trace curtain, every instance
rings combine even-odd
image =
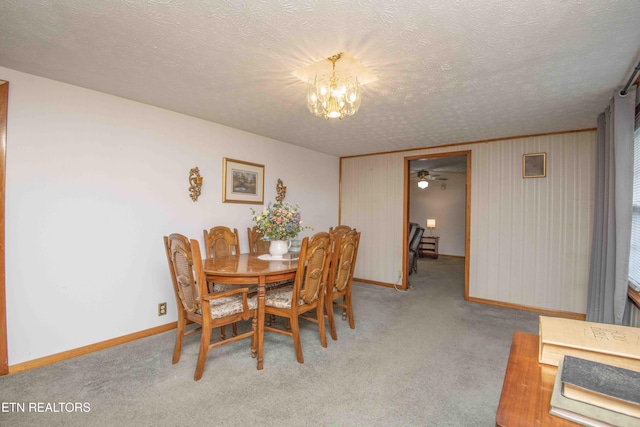
[[[633,149],[634,129],[635,87],[632,87],[624,98],[616,91],[608,107],[599,116],[597,122],[596,163],[596,179],[593,234],[592,241],[590,270],[588,288],[587,321],[622,325],[627,301],[628,275],[628,266],[630,247],[633,185]]]

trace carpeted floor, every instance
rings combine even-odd
[[[354,282],[356,330],[351,330],[346,322],[338,321],[338,341],[328,340],[328,348],[320,347],[316,324],[301,322],[305,364],[297,364],[291,338],[270,333],[265,335],[265,369],[258,372],[250,355],[250,340],[245,340],[210,351],[202,381],[192,381],[200,336],[187,337],[179,364],[171,365],[175,332],[172,331],[52,365],[0,378],[0,426],[245,426],[250,424],[264,426],[493,426],[513,331],[537,332],[538,314],[466,302],[463,298],[464,259],[441,257],[437,260],[419,259],[418,273],[410,276],[412,290],[405,292]]]

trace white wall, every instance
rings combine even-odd
[[[339,158],[135,102],[0,67],[0,79],[10,81],[9,94],[6,195],[6,282],[9,365],[16,364],[176,321],[175,302],[161,237],[175,231],[202,241],[202,230],[219,224],[239,229],[243,250],[248,250],[246,228],[252,226],[250,208],[258,205],[222,203],[222,158],[226,157],[265,165],[265,202],[275,199],[276,179],[281,178],[287,187],[286,202],[301,204],[304,222],[315,229],[304,233],[303,237],[338,224]],[[195,204],[188,194],[188,171],[197,165],[204,180],[201,198]],[[157,317],[157,304],[168,302],[168,315]]]
[[[595,130],[499,141],[348,158],[342,159],[341,206],[341,222],[356,227],[361,231],[364,244],[360,246],[355,277],[386,283],[396,283],[398,270],[402,270],[404,158],[418,155],[471,150],[471,200],[469,297],[552,310],[585,313],[592,224],[595,171]],[[521,165],[523,153],[547,152],[547,178],[522,179]]]
[[[418,188],[416,179],[412,181],[409,188],[410,216],[410,221],[418,223],[425,228],[425,235],[429,235],[430,230],[426,228],[427,217],[436,219],[436,228],[431,231],[434,236],[440,236],[439,243],[439,253],[444,255],[465,256],[466,184],[466,174],[456,173],[439,173],[439,177],[446,177],[448,181],[432,181],[428,187],[424,189]]]

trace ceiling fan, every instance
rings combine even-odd
[[[419,180],[424,180],[422,179],[431,180],[446,180],[449,178],[445,178],[438,176],[440,175],[430,175],[429,171],[423,170],[421,170],[417,172],[417,176]]]
[[[419,180],[418,183],[418,187],[422,189],[424,189],[428,187],[430,181],[436,180],[440,180],[444,181],[448,179],[449,178],[444,178],[440,177],[437,175],[430,175],[428,171],[424,170],[421,170],[417,172],[417,176]]]

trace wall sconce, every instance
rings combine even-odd
[[[436,229],[436,220],[434,219],[427,219],[427,227],[430,231],[430,236],[432,236],[432,231],[435,227]]]
[[[286,195],[286,193],[287,187],[283,185],[283,183],[281,179],[277,180],[276,190],[277,194],[276,198],[275,198],[278,204],[281,204]]]
[[[190,170],[189,176],[189,180],[190,186],[189,188],[190,196],[195,203],[201,194],[201,188],[203,180],[199,173],[199,168],[195,167]]]

